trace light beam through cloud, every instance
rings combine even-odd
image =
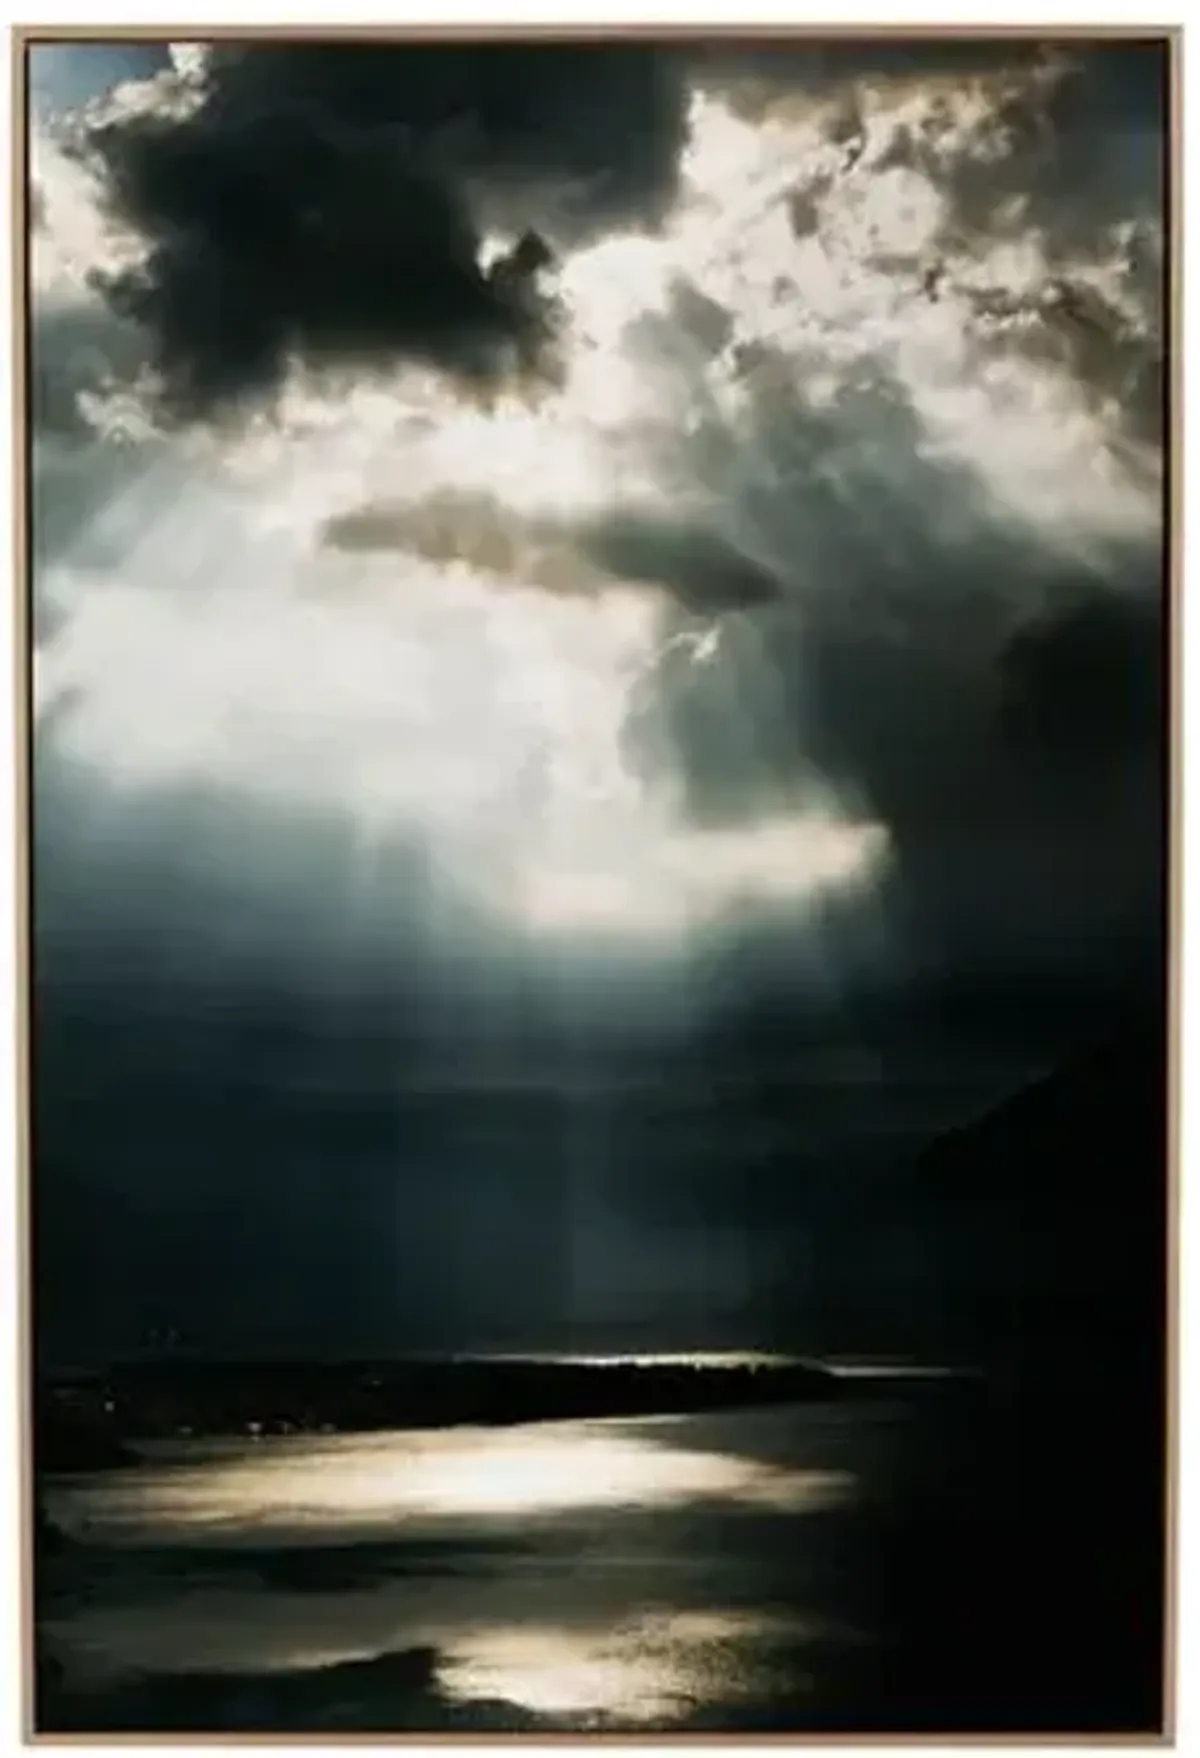
[[[620,936],[669,948],[721,914],[799,906],[879,872],[888,855],[888,827],[836,800],[822,775],[791,771],[776,803],[716,829],[693,822],[674,753],[635,750],[634,713],[664,684],[663,657],[692,643],[689,679],[759,802],[777,766],[767,640],[759,678],[721,640],[722,621],[755,614],[730,603],[687,604],[671,574],[719,551],[772,591],[802,634],[805,604],[844,589],[844,562],[827,542],[831,505],[884,554],[893,500],[933,534],[1005,525],[1089,559],[1157,528],[1160,480],[1156,448],[1125,428],[1118,357],[1152,341],[1156,319],[1124,271],[1127,236],[1074,266],[1098,299],[1102,383],[1081,376],[1079,326],[1054,329],[1049,314],[1064,271],[1016,202],[1008,224],[970,231],[955,208],[955,177],[1007,151],[998,116],[1020,87],[1034,110],[1053,73],[1042,67],[988,83],[881,82],[848,119],[830,100],[794,94],[751,112],[714,87],[694,91],[677,198],[661,226],[574,245],[551,236],[546,280],[557,309],[554,381],[481,396],[414,364],[320,367],[296,357],[273,404],[175,434],[130,443],[131,473],[176,459],[183,476],[116,563],[108,559],[98,520],[42,570],[38,592],[56,613],[37,655],[36,706],[43,737],[115,791],[152,793],[206,783],[242,792],[278,814],[343,810],[372,845],[418,834],[440,872],[487,914],[535,936]],[[137,247],[98,201],[95,165],[45,140],[34,156],[44,209],[32,256],[38,299],[95,303],[83,265]],[[203,100],[204,59],[177,55],[175,68],[114,101],[118,110],[188,117]],[[82,400],[83,414],[109,423],[143,407],[145,375]],[[873,432],[880,397],[902,411],[908,451]],[[484,251],[503,256],[515,240],[493,233]]]

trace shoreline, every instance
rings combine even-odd
[[[477,1357],[353,1364],[186,1362],[129,1364],[93,1379],[50,1382],[39,1387],[34,1432],[37,1476],[135,1463],[130,1448],[143,1441],[337,1434],[699,1413],[723,1409],[830,1400],[861,1394],[876,1377],[806,1360],[547,1360],[523,1357]],[[896,1371],[884,1368],[881,1377],[894,1381]]]

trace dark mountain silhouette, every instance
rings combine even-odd
[[[1012,1364],[1025,1355],[1071,1352],[1108,1355],[1134,1353],[1148,1368],[1162,1357],[1166,1307],[1167,1063],[1164,1026],[1156,1021],[1131,1025],[983,1117],[937,1140],[918,1165],[916,1200],[943,1243],[940,1268],[948,1316],[966,1326],[988,1359]]]
[[[1168,1118],[1166,1035],[1162,1021],[1138,1022],[981,1118],[934,1143],[917,1167],[915,1199],[937,1236],[943,1323],[986,1370],[977,1395],[954,1405],[930,1451],[927,1477],[881,1549],[888,1620],[903,1632],[887,1663],[897,1669],[882,1695],[915,1728],[1043,1733],[1148,1733],[1162,1729],[1165,1567]]]

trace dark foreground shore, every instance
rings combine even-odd
[[[728,1732],[1151,1735],[1163,1725],[1160,1490],[1137,1443],[1146,1417],[1123,1402],[1121,1363],[1048,1364],[1037,1395],[1002,1379],[915,1382],[865,1376],[836,1397],[637,1417],[139,1443],[136,1464],[43,1475],[44,1546],[38,1563],[36,1724],[41,1732],[148,1733]]]
[[[46,1376],[35,1399],[35,1450],[39,1472],[103,1469],[132,1461],[131,1443],[177,1437],[354,1433],[689,1412],[832,1398],[844,1390],[843,1380],[820,1364],[783,1358],[597,1359],[467,1356],[350,1363],[183,1361],[130,1363],[102,1374]]]

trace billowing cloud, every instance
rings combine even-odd
[[[889,285],[953,307],[977,354],[1026,348],[1100,380],[1108,397],[1138,376],[1142,398],[1153,394],[1137,348],[1154,316],[1165,56],[1153,46],[1066,50],[1033,44],[958,46],[934,42],[747,51],[658,45],[420,44],[385,52],[343,44],[176,51],[174,66],[89,107],[62,135],[56,182],[75,181],[74,242],[92,227],[91,283],[144,334],[160,411],[195,416],[276,393],[298,361],[309,368],[427,362],[480,384],[556,363],[551,332],[580,315],[568,286],[565,315],[547,295],[553,261],[621,228],[670,237],[659,313],[687,332],[690,351],[778,341],[817,340],[850,266]],[[868,299],[863,355],[896,342],[886,300]],[[62,231],[62,201],[37,260],[48,260]],[[746,305],[748,255],[764,276]],[[78,192],[88,183],[95,201],[86,225]],[[726,212],[709,235],[714,203]]]
[[[33,136],[32,326],[39,1217],[46,1313],[65,1349],[136,1338],[148,1312],[172,1314],[199,1337],[357,1348],[480,1340],[488,1327],[579,1317],[584,1256],[596,1295],[643,1281],[661,1326],[673,1258],[631,1211],[735,1236],[748,1218],[775,1229],[780,1282],[728,1285],[762,1317],[783,1287],[798,1307],[806,1251],[836,1209],[857,1242],[869,1169],[988,1096],[1162,974],[1164,831],[1163,45],[910,40],[900,43],[192,48],[69,117],[40,108]]]
[[[1161,522],[1160,56],[1131,48],[1139,72],[1123,105],[1096,106],[1112,82],[1106,51],[916,45],[762,55],[628,46],[254,47],[176,54],[172,67],[93,106],[39,148],[35,376],[45,492],[38,698],[58,750],[140,789],[230,785],[287,809],[352,809],[375,839],[423,825],[518,915],[581,921],[669,889],[703,917],[682,849],[836,802],[849,836],[877,826],[893,858],[892,895],[907,922],[985,921],[993,890],[973,878],[969,839],[994,835],[1032,923],[1060,896],[1051,850],[1103,847],[1100,809],[1065,796],[1050,813],[1044,771],[1089,744],[1064,686],[1054,749],[1033,761],[1036,718],[1015,697],[1057,690],[1039,644],[1122,592],[1155,611]],[[67,518],[69,461],[88,427],[124,437],[130,486],[93,526]],[[1104,113],[1136,166],[1113,189],[1092,177]],[[1089,888],[1103,904],[1128,890],[1112,864]],[[515,381],[554,364],[535,394]],[[1105,641],[1135,640],[1118,614]]]
[[[891,902],[950,947],[961,917],[979,937],[1007,884],[1035,941],[1072,875],[1077,909],[1110,917],[1153,870],[1134,783],[1070,790],[1054,777],[1138,764],[1067,680],[1075,654],[1157,711],[1160,687],[1143,630],[1158,627],[1162,515],[1162,51],[1122,44],[1130,75],[1118,93],[1116,48],[918,42],[779,50],[613,45],[268,46],[176,52],[172,64],[37,137],[35,370],[40,703],[57,751],[140,789],[230,785],[289,810],[351,807],[377,836],[476,819],[466,864],[563,920],[663,879],[686,892],[690,841],[828,809],[886,839]],[[108,460],[100,518],[90,457]],[[968,849],[991,838],[1001,853],[976,868]],[[512,847],[538,856],[514,881]]]
[[[553,592],[595,594],[618,585],[634,583],[660,589],[685,610],[704,617],[756,606],[778,597],[782,583],[767,570],[735,552],[722,532],[648,513],[618,512],[570,523],[545,516],[520,517],[495,497],[445,490],[407,505],[368,504],[329,519],[321,535],[324,546],[345,554],[407,556],[429,562],[475,568],[500,580]]]
[[[177,54],[173,68],[90,108],[72,132],[67,152],[96,179],[112,224],[142,241],[136,262],[93,265],[97,283],[111,307],[136,322],[146,335],[161,411],[180,419],[209,414],[277,389],[293,359],[363,365],[398,359],[425,361],[480,385],[547,364],[553,312],[536,287],[547,254],[528,245],[483,264],[484,227],[535,212],[552,218],[556,236],[574,237],[599,221],[652,215],[673,179],[683,120],[683,86],[660,59],[617,46],[599,46],[585,55],[532,45],[423,45],[393,53],[344,45],[214,49],[201,55]]]

